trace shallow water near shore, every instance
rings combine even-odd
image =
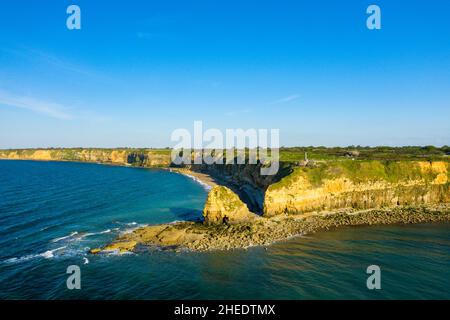
[[[140,225],[162,223],[180,220],[194,220],[200,218],[207,191],[192,179],[168,171],[107,166],[94,164],[59,162],[0,161],[0,299],[340,299],[450,299],[450,223],[434,224],[346,227],[288,240],[265,248],[260,247],[224,252],[193,253],[152,250],[136,254],[118,255],[88,255],[86,250],[106,244],[118,235]],[[381,290],[371,291],[366,288],[366,267],[373,264],[380,266],[382,271]],[[81,267],[81,290],[67,290],[66,285],[66,267],[75,264]]]

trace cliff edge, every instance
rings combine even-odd
[[[265,193],[264,206],[264,216],[269,217],[284,214],[300,214],[346,208],[365,209],[450,202],[449,181],[449,162],[385,161],[353,161],[349,160],[323,164],[314,168],[295,168],[292,173],[277,183],[270,185]]]

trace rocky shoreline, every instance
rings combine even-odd
[[[358,211],[353,209],[345,209],[333,212],[321,212],[298,215],[285,215],[268,218],[260,217],[254,222],[235,224],[216,224],[210,225],[199,222],[183,222],[143,227],[137,229],[130,233],[122,235],[113,242],[102,248],[92,249],[90,253],[105,253],[116,252],[123,253],[137,251],[148,248],[159,248],[179,251],[183,250],[200,251],[226,250],[247,248],[255,246],[266,246],[276,242],[283,241],[296,236],[314,233],[318,231],[344,226],[394,224],[403,224],[433,222],[450,222],[450,203],[424,206],[402,206],[391,208],[374,209]]]

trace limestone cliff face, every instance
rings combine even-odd
[[[382,162],[378,161],[362,162],[353,161],[344,163],[327,164],[317,168],[296,168],[293,173],[267,189],[264,201],[264,216],[272,216],[285,213],[302,213],[352,207],[360,209],[377,208],[387,206],[407,205],[450,202],[449,173],[449,162],[413,162],[409,161],[397,162]]]
[[[191,170],[201,172],[209,175],[220,184],[228,187],[239,196],[242,201],[246,203],[250,210],[255,213],[262,214],[263,209],[264,193],[268,186],[278,181],[283,177],[287,175],[291,172],[291,164],[281,162],[279,172],[275,175],[261,175],[261,164],[230,164],[194,165],[186,166]]]
[[[235,193],[228,188],[223,186],[216,186],[210,190],[203,212],[204,220],[205,224],[219,224],[226,223],[233,224],[251,221],[258,218],[258,216],[250,212],[248,208],[239,198]]]
[[[137,166],[144,167],[168,167],[170,164],[170,151],[163,151],[148,149],[141,149],[137,150],[129,149],[88,149],[74,148],[72,149],[34,149],[12,150],[0,150],[0,159],[32,160],[51,161],[68,161],[91,162],[95,162]]]

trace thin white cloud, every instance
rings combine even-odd
[[[65,107],[60,104],[39,100],[31,97],[25,96],[18,96],[12,95],[3,91],[0,91],[0,105],[4,105],[17,108],[29,110],[38,113],[46,115],[54,118],[66,120],[74,118],[71,114],[67,112]]]
[[[300,98],[300,95],[298,94],[295,94],[288,96],[275,101],[271,104],[277,104],[290,102],[296,100]]]
[[[91,72],[81,67],[66,61],[64,61],[56,56],[47,53],[39,50],[33,49],[29,49],[30,54],[44,62],[55,67],[66,70],[67,71],[76,73],[88,76],[92,76]]]
[[[77,64],[71,62],[65,59],[60,58],[57,56],[37,49],[25,47],[20,47],[20,49],[2,48],[0,50],[8,54],[25,59],[33,63],[33,65],[41,65],[65,72],[78,74],[87,78],[91,78],[97,80],[106,81],[111,79],[107,76],[84,66]]]

